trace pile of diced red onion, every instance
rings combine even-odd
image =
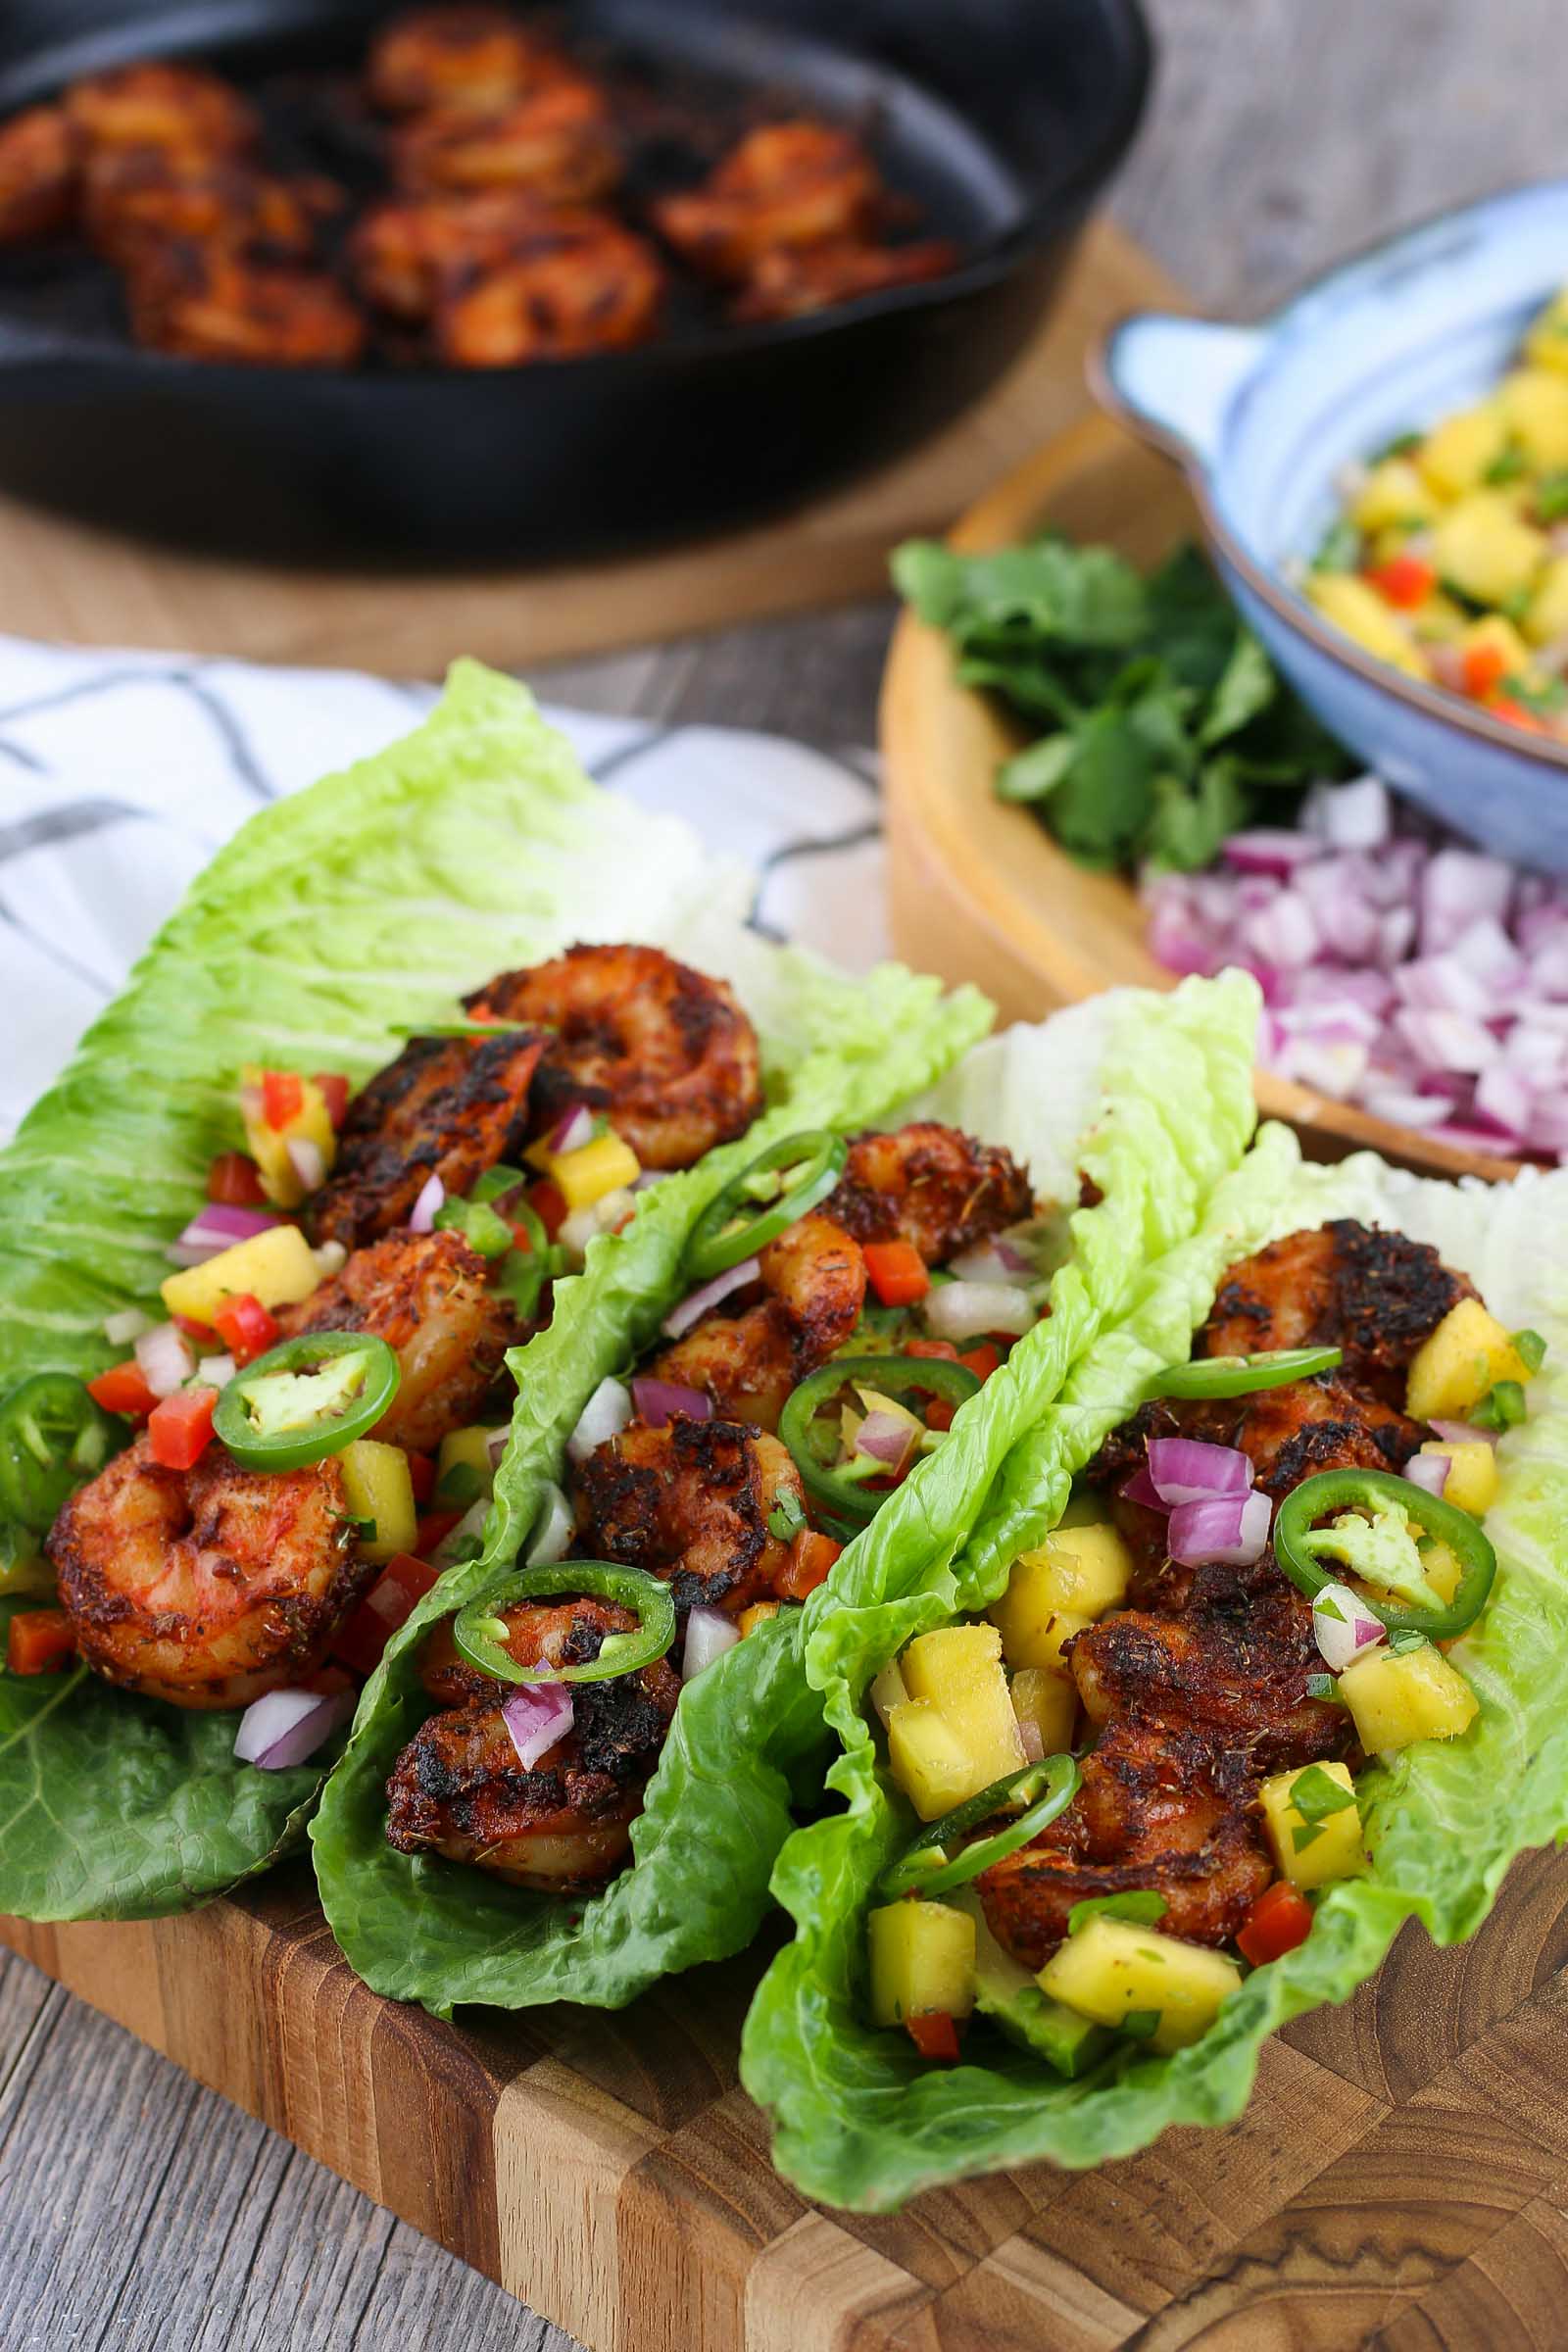
[[[1185,975],[1242,965],[1258,977],[1265,999],[1260,1056],[1274,1072],[1391,1121],[1482,1152],[1568,1155],[1568,881],[1524,870],[1438,834],[1402,808],[1396,823],[1386,786],[1370,775],[1348,785],[1312,789],[1297,830],[1257,829],[1233,835],[1210,870],[1148,879],[1149,946],[1160,963]]]

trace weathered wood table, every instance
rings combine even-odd
[[[0,1960],[0,2341],[8,2352],[236,2352],[461,2345],[465,2352],[568,2352],[568,2339],[15,1960]],[[1490,11],[1438,0],[1150,0],[1166,51],[1154,117],[1115,201],[1118,217],[1205,303],[1256,309],[1325,258],[1391,225],[1494,185],[1563,170],[1555,0],[1513,0]],[[553,697],[651,717],[741,722],[839,742],[869,739],[889,611],[880,605],[554,669],[539,681]],[[1568,2275],[1568,2229],[1555,2188],[1544,2179],[1523,2242],[1481,2264],[1492,2297],[1483,2310],[1424,2302],[1371,2243],[1344,2248],[1347,2294],[1323,2346],[1382,2345],[1398,2352],[1561,2345],[1568,2337],[1562,2303],[1529,2309],[1514,2288]],[[1511,1949],[1490,1933],[1473,1960],[1529,1982],[1564,1958],[1548,1950],[1555,1904],[1510,1905]],[[1186,2238],[1203,2216],[1121,2210],[1100,2215],[1100,2230]],[[1419,2213],[1423,2168],[1443,2172],[1441,2113],[1428,2144],[1404,2150],[1408,2205]],[[1304,2338],[1232,2331],[1217,2310],[1197,2339],[1244,2352]],[[1127,2341],[1106,2311],[1079,2313],[1069,2332],[1073,2346]],[[1420,2008],[1420,1961],[1393,1979]],[[1414,2016],[1389,2048],[1439,2024]],[[1374,2009],[1354,2029],[1377,2056]],[[1512,2137],[1499,2117],[1497,2166],[1506,2169]],[[1496,2087],[1498,2108],[1512,2107],[1519,2084]]]

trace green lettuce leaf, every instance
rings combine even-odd
[[[810,1105],[836,1105],[886,1065],[892,1085],[920,1085],[987,1025],[989,1011],[972,992],[941,1004],[938,985],[892,969],[853,984],[808,956],[772,950],[745,928],[748,878],[711,860],[688,827],[599,790],[518,685],[465,662],[427,723],[382,754],[261,812],[214,860],[0,1159],[0,1393],[44,1367],[92,1375],[118,1353],[103,1339],[104,1316],[132,1303],[156,1309],[168,1243],[201,1204],[213,1153],[241,1142],[236,1086],[247,1060],[368,1076],[401,1049],[400,1025],[434,1016],[496,971],[554,955],[576,939],[654,941],[734,980],[759,1020],[766,1084],[787,1124],[802,1124]],[[232,1761],[233,1716],[200,1716],[116,1691],[79,1670],[61,1677],[0,1677],[0,1911],[50,1919],[158,1915],[199,1902],[261,1867],[298,1837],[321,1770],[265,1773]],[[653,1191],[628,1233],[625,1283],[653,1250],[669,1205],[702,1193],[701,1176]],[[597,1244],[592,1282],[613,1289],[619,1244]]]
[[[920,1607],[872,1607],[839,1619],[811,1661],[845,1750],[828,1777],[846,1810],[795,1834],[780,1854],[773,1888],[797,1922],[796,1937],[769,1968],[747,2020],[741,2068],[748,2090],[776,2115],[775,2164],[808,2195],[852,2208],[884,2210],[936,2183],[1035,2160],[1081,2168],[1133,2152],[1175,2124],[1224,2124],[1246,2106],[1264,2037],[1306,2008],[1343,2000],[1376,1968],[1402,1922],[1415,1916],[1441,1943],[1468,1936],[1485,1917],[1510,1862],[1528,1846],[1568,1837],[1568,1728],[1558,1690],[1568,1620],[1568,1173],[1525,1178],[1496,1193],[1417,1180],[1364,1155],[1334,1168],[1304,1167],[1283,1130],[1265,1129],[1245,1164],[1220,1186],[1197,1235],[1147,1269],[1128,1314],[1087,1352],[1055,1406],[1015,1449],[956,1561],[938,1565]],[[1455,1650],[1482,1702],[1479,1723],[1458,1742],[1417,1744],[1359,1783],[1372,1872],[1329,1890],[1303,1946],[1250,1976],[1200,2043],[1164,2058],[1128,2044],[1074,2082],[982,2028],[970,2030],[971,2062],[944,2070],[923,2065],[906,2037],[865,2024],[864,1924],[877,1875],[910,1838],[913,1817],[882,1770],[858,1701],[868,1679],[910,1634],[986,1605],[1003,1590],[1012,1558],[1055,1524],[1074,1475],[1124,1412],[1148,1373],[1182,1353],[1234,1257],[1287,1232],[1346,1214],[1402,1229],[1471,1274],[1496,1314],[1547,1337],[1546,1368],[1530,1389],[1531,1418],[1500,1445],[1501,1495],[1487,1519],[1500,1573],[1482,1630]]]
[[[1253,1118],[1250,1064],[1258,1005],[1253,984],[1237,975],[1159,996],[1127,991],[977,1047],[925,1093],[910,1058],[930,1042],[890,1036],[865,1067],[842,1055],[849,1093],[815,1098],[810,1124],[948,1118],[1026,1159],[1038,1190],[1070,1198],[1082,1167],[1104,1197],[1071,1217],[1072,1252],[1053,1277],[1050,1312],[956,1419],[950,1438],[893,1495],[808,1605],[731,1649],[685,1691],[632,1838],[634,1865],[593,1898],[551,1900],[433,1859],[398,1855],[385,1841],[385,1779],[429,1709],[417,1677],[417,1650],[430,1624],[487,1586],[516,1554],[585,1401],[603,1376],[625,1369],[679,1293],[679,1259],[693,1220],[725,1177],[739,1148],[662,1187],[616,1255],[592,1255],[580,1284],[564,1286],[552,1326],[514,1357],[519,1396],[482,1560],[444,1580],[389,1645],[311,1832],[324,1909],[343,1951],[374,1989],[447,2013],[460,2001],[521,2007],[559,1998],[618,2006],[660,1976],[739,1950],[753,1937],[767,1908],[771,1864],[791,1827],[791,1786],[819,1792],[830,1746],[806,1654],[858,1596],[904,1594],[936,1546],[956,1547],[1018,1432],[1067,1376],[1075,1356],[1134,1291],[1149,1239],[1190,1232],[1207,1193],[1244,1149]]]

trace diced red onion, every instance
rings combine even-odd
[[[1038,1322],[1038,1310],[1027,1294],[1011,1283],[957,1281],[933,1287],[922,1302],[926,1323],[934,1336],[954,1342],[999,1333],[1019,1337]]]
[[[233,1750],[235,1758],[267,1770],[284,1770],[307,1762],[338,1727],[353,1715],[358,1693],[352,1690],[327,1694],[295,1689],[280,1689],[266,1693],[248,1706],[241,1717]]]
[[[567,1455],[575,1463],[582,1464],[602,1446],[620,1433],[633,1418],[632,1396],[624,1385],[611,1376],[602,1380],[588,1400],[567,1444]]]
[[[1342,1673],[1354,1659],[1385,1640],[1385,1628],[1348,1585],[1332,1582],[1316,1597],[1313,1604],[1312,1623],[1315,1642],[1326,1664],[1336,1673]]]
[[[165,1252],[170,1261],[183,1268],[198,1265],[280,1222],[276,1214],[219,1203],[206,1203]]]
[[[291,1167],[308,1194],[316,1191],[325,1179],[325,1160],[321,1149],[314,1140],[303,1137],[293,1137],[287,1141],[285,1149]]]
[[[105,1338],[112,1346],[122,1347],[131,1344],[153,1328],[153,1319],[140,1308],[130,1307],[112,1314],[105,1319],[103,1327]]]
[[[1436,1436],[1447,1444],[1461,1445],[1484,1442],[1495,1447],[1500,1433],[1487,1430],[1464,1422],[1436,1418],[1428,1424]]]
[[[917,1440],[917,1433],[901,1416],[873,1408],[861,1423],[856,1435],[856,1452],[882,1463],[895,1473],[902,1469]]]
[[[1289,875],[1295,867],[1318,855],[1318,844],[1305,834],[1282,828],[1257,828],[1231,835],[1224,843],[1221,854],[1226,862],[1241,872]]]
[[[1268,1542],[1273,1509],[1268,1495],[1259,1490],[1241,1494],[1231,1494],[1182,1503],[1172,1509],[1167,1525],[1167,1545],[1171,1558],[1183,1564],[1224,1563],[1249,1566],[1260,1556]]]
[[[433,1230],[435,1216],[444,1203],[446,1196],[444,1183],[439,1174],[432,1172],[423,1185],[416,1200],[409,1218],[409,1230],[415,1233],[428,1233]]]
[[[573,1105],[561,1115],[545,1139],[545,1149],[554,1156],[564,1155],[582,1147],[593,1139],[594,1113],[586,1104],[578,1103]]]
[[[541,1758],[573,1731],[575,1707],[567,1685],[544,1683],[518,1688],[504,1703],[501,1712],[519,1763],[524,1771],[531,1771]]]
[[[1362,851],[1380,848],[1389,838],[1392,827],[1389,792],[1380,778],[1370,774],[1340,786],[1322,785],[1313,787],[1301,808],[1301,826],[1334,850]]]
[[[544,1498],[531,1531],[529,1544],[524,1556],[525,1566],[553,1565],[566,1556],[575,1535],[575,1522],[570,1503],[560,1486],[552,1482],[546,1488]]]
[[[1151,1439],[1147,1447],[1149,1477],[1161,1504],[1167,1508],[1214,1498],[1244,1495],[1253,1487],[1253,1464],[1240,1449],[1189,1439]]]
[[[974,1246],[949,1260],[949,1270],[961,1281],[1011,1287],[1026,1286],[1038,1278],[1036,1268],[1021,1251],[998,1239]]]
[[[186,1336],[172,1322],[153,1327],[138,1338],[134,1348],[135,1360],[152,1394],[161,1398],[172,1396],[190,1377],[196,1366],[195,1351]]]
[[[737,1643],[741,1638],[738,1625],[722,1612],[711,1608],[696,1607],[688,1616],[681,1670],[682,1680],[688,1682],[704,1671],[719,1656]]]
[[[512,1435],[511,1423],[491,1428],[486,1434],[485,1446],[490,1468],[493,1473],[499,1470]]]
[[[631,1391],[638,1416],[650,1428],[663,1428],[676,1414],[697,1421],[711,1419],[714,1409],[711,1398],[704,1393],[683,1385],[640,1375],[632,1381]]]
[[[686,1297],[665,1318],[662,1327],[663,1334],[671,1338],[679,1338],[723,1299],[757,1280],[760,1275],[760,1259],[754,1256],[716,1276]]]
[[[1426,1454],[1418,1452],[1407,1461],[1403,1473],[1406,1480],[1436,1497],[1442,1497],[1451,1465],[1449,1456],[1443,1453]]]
[[[1166,1513],[1171,1506],[1163,1501],[1150,1475],[1146,1464],[1127,1480],[1118,1491],[1120,1498],[1137,1505]]]
[[[1032,1717],[1020,1716],[1017,1720],[1019,1734],[1025,1759],[1029,1762],[1042,1762],[1045,1754],[1043,1736],[1038,1722]]]

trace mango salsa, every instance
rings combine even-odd
[[[912,1702],[929,1705],[965,1758],[967,1786],[950,1802],[956,1803],[1023,1765],[1026,1760],[1001,1654],[1001,1637],[991,1624],[952,1626],[917,1638],[904,1651],[900,1665]],[[897,1710],[890,1720],[890,1740],[902,1712]]]
[[[1100,1914],[1062,1943],[1036,1979],[1042,1992],[1100,2024],[1137,2033],[1157,2051],[1168,2052],[1201,2038],[1227,1997],[1243,1984],[1240,1966],[1220,1953],[1179,1940],[1141,1924]]]
[[[171,1275],[161,1284],[161,1294],[170,1312],[208,1326],[227,1298],[252,1294],[269,1310],[304,1300],[318,1287],[322,1277],[303,1233],[293,1225],[279,1224],[257,1234],[194,1267]]]
[[[416,1549],[417,1518],[408,1455],[399,1446],[364,1438],[350,1443],[339,1454],[348,1510],[353,1517],[371,1523],[371,1533],[360,1535],[359,1549],[362,1557],[378,1563]]]
[[[1461,1299],[1435,1329],[1411,1361],[1407,1378],[1406,1411],[1414,1420],[1464,1420],[1499,1381],[1529,1382],[1532,1369],[1517,1352],[1505,1328],[1475,1298]]]
[[[1338,1694],[1350,1710],[1360,1743],[1369,1752],[1394,1752],[1424,1739],[1444,1740],[1460,1736],[1474,1720],[1480,1708],[1470,1685],[1437,1648],[1426,1643],[1401,1652],[1380,1646],[1355,1660],[1339,1678]]]
[[[1305,1889],[1361,1873],[1366,1867],[1359,1814],[1350,1774],[1345,1763],[1333,1762],[1276,1774],[1263,1782],[1259,1795],[1264,1824],[1279,1873],[1296,1886]]]
[[[974,1918],[943,1903],[905,1899],[869,1913],[869,1946],[872,2017],[879,2027],[900,2027],[911,2016],[936,2013],[961,2019],[971,2014],[974,1998],[976,1932]]]

